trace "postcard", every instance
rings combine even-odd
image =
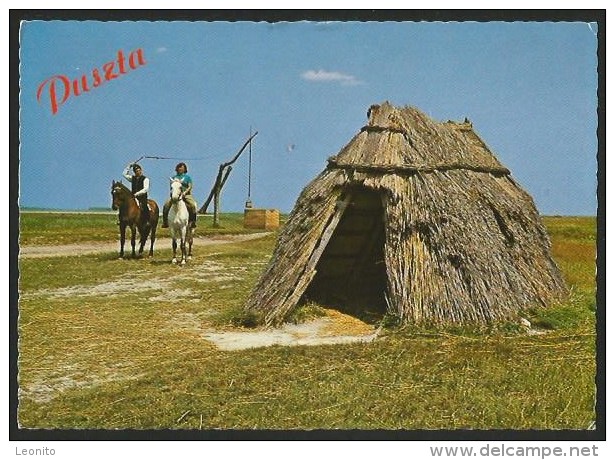
[[[111,438],[138,439],[143,432],[161,439],[429,439],[478,440],[500,435],[512,439],[556,439],[559,432],[578,434],[567,439],[593,439],[604,434],[600,412],[600,320],[604,312],[596,277],[600,164],[600,39],[605,17],[591,11],[561,20],[483,20],[393,19],[391,11],[372,20],[364,12],[337,18],[229,15],[175,13],[169,17],[25,15],[19,25],[18,271],[15,301],[16,437],[40,431],[74,439],[89,430],[111,433]]]

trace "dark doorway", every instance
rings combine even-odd
[[[384,243],[385,239],[384,212],[380,193],[364,187],[348,189],[351,198],[330,240],[316,266],[316,276],[304,294],[304,300],[311,300],[321,305],[334,307],[338,310],[369,322],[379,321],[386,311],[385,295],[387,288],[387,279],[384,258]]]

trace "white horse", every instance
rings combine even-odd
[[[192,230],[189,224],[189,215],[187,207],[183,199],[181,185],[181,181],[177,179],[171,179],[171,207],[169,211],[169,227],[172,239],[173,256],[172,263],[177,263],[177,239],[180,239],[180,247],[182,256],[180,264],[184,266],[187,260],[191,260],[192,254],[191,255],[193,240]],[[186,252],[186,241],[189,245],[189,250]]]

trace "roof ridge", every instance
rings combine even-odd
[[[389,164],[367,163],[347,163],[338,161],[335,157],[329,157],[327,167],[330,169],[350,169],[359,172],[401,173],[404,174],[419,172],[428,172],[458,170],[468,170],[476,172],[483,172],[498,175],[509,175],[510,171],[508,168],[496,166],[484,166],[458,161],[436,163],[432,165],[422,164]]]

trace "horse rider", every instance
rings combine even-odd
[[[182,196],[189,212],[189,221],[191,228],[196,228],[197,205],[192,195],[193,182],[191,177],[187,174],[188,170],[187,165],[181,161],[175,166],[176,175],[171,178],[174,179],[180,179],[182,186]],[[162,228],[168,228],[168,216],[171,205],[171,199],[169,198],[165,203],[163,209],[163,219]]]
[[[123,176],[131,182],[131,190],[139,205],[143,221],[146,222],[149,220],[148,198],[149,184],[149,179],[143,175],[142,167],[138,164],[134,164],[130,163],[125,169]],[[134,175],[129,174],[131,168],[134,174]]]

